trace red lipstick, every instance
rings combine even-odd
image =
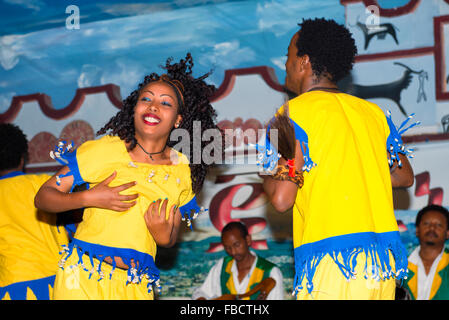
[[[149,113],[147,113],[142,116],[143,122],[147,125],[154,126],[160,123],[161,119],[157,116],[155,114]],[[157,120],[157,122],[154,122],[148,121],[148,118],[152,118]]]

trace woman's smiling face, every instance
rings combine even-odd
[[[157,81],[149,83],[141,91],[136,104],[134,112],[134,121],[136,133],[143,138],[144,136],[151,135],[154,137],[161,137],[168,136],[175,125],[181,121],[181,115],[178,114],[179,103],[178,103],[176,94],[170,85],[162,81]]]

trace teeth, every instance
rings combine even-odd
[[[153,117],[145,117],[145,121],[152,123],[159,123],[160,121],[160,120]]]

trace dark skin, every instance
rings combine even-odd
[[[232,257],[236,261],[238,272],[238,278],[240,282],[248,274],[255,259],[255,257],[251,254],[249,249],[252,243],[252,239],[250,235],[243,237],[240,231],[236,229],[230,230],[222,234],[222,243],[227,254]]]
[[[167,84],[160,82],[151,82],[143,88],[135,107],[134,122],[136,130],[136,138],[147,152],[158,152],[164,149],[162,153],[153,155],[152,161],[139,146],[130,151],[129,144],[124,142],[132,160],[138,163],[163,164],[172,164],[172,148],[164,148],[171,129],[178,126],[182,118],[178,113],[178,105],[173,89]],[[116,176],[116,171],[107,178],[88,190],[72,193],[68,193],[73,183],[73,176],[69,176],[61,180],[60,186],[56,182],[56,176],[67,173],[70,169],[65,166],[41,186],[35,198],[36,207],[49,212],[62,212],[81,208],[94,207],[123,212],[128,210],[135,205],[138,194],[122,194],[122,192],[131,188],[136,185],[135,181],[116,186],[110,186]],[[176,204],[168,208],[166,199],[159,199],[149,205],[144,216],[144,222],[158,246],[169,247],[175,244],[181,221],[181,214]],[[114,257],[117,267],[124,269],[129,269],[120,257]],[[104,259],[108,263],[112,263],[112,259],[108,257]],[[152,122],[157,118],[157,124]]]
[[[251,254],[249,248],[251,247],[252,241],[251,235],[248,234],[247,236],[243,237],[241,233],[238,229],[232,229],[222,234],[221,241],[227,254],[232,257],[235,261],[237,265],[238,275],[238,280],[242,281],[246,275],[247,276],[250,271],[256,257]],[[265,300],[268,294],[261,290],[261,292],[257,298],[257,300]],[[201,297],[196,300],[207,300],[203,297]]]
[[[15,168],[10,169],[6,170],[0,170],[0,177],[12,172],[18,171],[22,171],[23,172],[25,168],[25,164],[24,157],[21,157],[20,164]]]
[[[340,92],[336,83],[332,80],[330,75],[326,73],[318,77],[314,74],[309,55],[304,55],[298,58],[297,53],[296,41],[300,35],[297,32],[292,38],[289,46],[287,55],[285,87],[290,91],[297,94],[298,96],[315,88],[327,88],[321,90],[336,93]],[[264,181],[263,184],[264,189],[274,208],[279,212],[284,212],[290,209],[293,205],[295,201],[297,193],[297,185],[290,181],[281,181],[272,179],[270,175],[261,175]],[[402,163],[402,167],[394,167],[391,171],[391,177],[392,187],[409,187],[413,185],[414,181],[414,175],[410,163],[405,155],[399,154]],[[298,171],[302,169],[304,162],[302,152],[298,141],[296,141],[296,147],[295,164]],[[283,166],[288,162],[282,157],[278,163]]]
[[[422,260],[427,275],[429,273],[434,261],[444,248],[445,242],[449,237],[449,232],[446,217],[438,211],[430,210],[423,215],[419,224],[416,228],[416,235],[420,243],[420,249],[419,254]]]

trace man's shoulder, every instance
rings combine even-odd
[[[23,174],[15,176],[10,178],[4,179],[0,179],[0,185],[5,186],[10,186],[17,185],[23,188],[25,183],[27,183],[37,187],[38,188],[52,176],[46,173],[38,173],[36,174]]]
[[[215,261],[213,265],[212,266],[211,270],[214,269],[218,268],[221,269],[224,264],[225,266],[225,261],[226,257],[223,257]]]
[[[444,270],[444,271],[449,278],[449,250],[448,248],[444,248],[441,259],[440,264],[440,265],[439,269]]]
[[[344,92],[337,93],[321,92],[315,91],[313,92],[307,92],[288,100],[288,106],[299,106],[303,104],[308,104],[315,101],[322,101],[326,100],[333,101],[338,97],[339,100],[352,104],[352,103],[359,104],[364,104],[380,108],[378,105],[370,101]]]

